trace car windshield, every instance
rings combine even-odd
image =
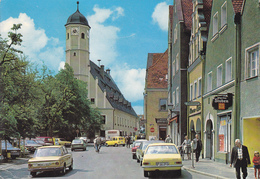
[[[72,144],[79,144],[83,143],[82,140],[74,140],[73,139]]]
[[[9,142],[7,142],[7,146],[8,148],[13,147]],[[5,148],[5,141],[2,141],[2,148]]]
[[[60,148],[40,148],[36,150],[34,156],[35,157],[40,157],[55,156],[61,156],[61,152]]]
[[[178,154],[178,152],[175,146],[171,145],[158,145],[154,146],[149,146],[146,152],[146,154]]]
[[[32,140],[27,140],[26,143],[29,144],[38,144],[34,141]]]
[[[141,143],[142,142],[135,142],[134,145],[134,147],[139,147]]]

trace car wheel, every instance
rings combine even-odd
[[[144,171],[144,177],[148,177],[148,171]]]
[[[75,150],[71,149],[72,152]]]
[[[69,165],[69,170],[73,170],[73,160],[70,166]]]
[[[61,169],[61,174],[64,175],[65,175],[66,171],[66,164],[64,164],[62,171]]]
[[[36,176],[36,172],[30,172],[31,176],[34,177]]]
[[[177,170],[176,173],[177,176],[181,176],[181,170]]]
[[[12,159],[16,159],[16,156],[11,156]]]
[[[106,142],[106,147],[110,147],[109,146]]]
[[[115,144],[115,147],[118,147],[118,144]]]
[[[125,144],[123,144],[123,147],[125,147]]]

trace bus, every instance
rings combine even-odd
[[[105,136],[106,140],[109,140],[113,137],[118,136],[122,136],[122,131],[118,130],[106,130],[105,132]]]

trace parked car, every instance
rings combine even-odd
[[[71,144],[71,151],[73,151],[77,149],[83,149],[81,150],[86,151],[87,145],[87,144],[84,140],[80,139],[74,139]]]
[[[37,140],[42,140],[45,144],[43,145],[47,146],[54,145],[54,141],[53,141],[52,137],[36,137]]]
[[[150,172],[161,171],[165,171],[163,172],[170,171],[176,171],[178,176],[180,176],[181,175],[182,159],[180,154],[175,144],[169,143],[155,143],[153,144],[149,144],[146,150],[145,151],[143,159],[143,164],[142,166],[144,170],[144,177],[148,177]]]
[[[13,159],[15,159],[20,156],[21,150],[19,148],[15,147],[13,147],[11,143],[6,140],[2,140],[1,144],[2,146],[2,154],[4,158],[6,158],[9,156],[6,154],[10,153],[10,157]],[[7,149],[6,147],[7,144]]]
[[[108,141],[106,141],[106,145],[107,147],[111,146],[115,146],[116,147],[120,145],[125,146],[125,138],[123,137],[117,136],[119,137],[112,137],[112,139]]]
[[[53,138],[53,140],[56,146],[57,145],[63,145],[67,147],[70,147],[71,146],[71,142],[69,141],[67,141],[63,138]]]
[[[34,141],[38,144],[43,145],[41,146],[46,146],[45,142],[43,140],[35,139],[31,139]]]
[[[34,152],[37,148],[43,146],[43,145],[37,143],[33,140],[25,140],[25,148],[30,152]],[[21,140],[21,146],[23,146],[24,144],[24,140]]]
[[[138,149],[137,147],[136,154],[137,163],[141,162],[140,163],[141,167],[142,165],[142,161],[144,153],[144,152],[149,144],[156,143],[164,143],[164,141],[160,140],[154,140],[150,141],[142,141],[139,147]]]
[[[139,139],[141,140],[137,140],[133,143],[131,151],[132,151],[132,159],[136,159],[136,153],[137,147],[138,149],[142,141],[148,141],[145,139]]]
[[[72,154],[68,152],[65,146],[59,146],[55,145],[57,146],[45,146],[37,148],[37,149],[34,154],[33,158],[29,159],[28,162],[28,171],[29,169],[31,175],[34,177],[36,176],[37,172],[48,171],[55,171],[65,175],[67,167],[71,170],[73,169],[73,161]]]

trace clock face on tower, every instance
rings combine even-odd
[[[78,28],[75,27],[71,29],[71,34],[74,35],[78,35],[79,33],[79,32]]]

